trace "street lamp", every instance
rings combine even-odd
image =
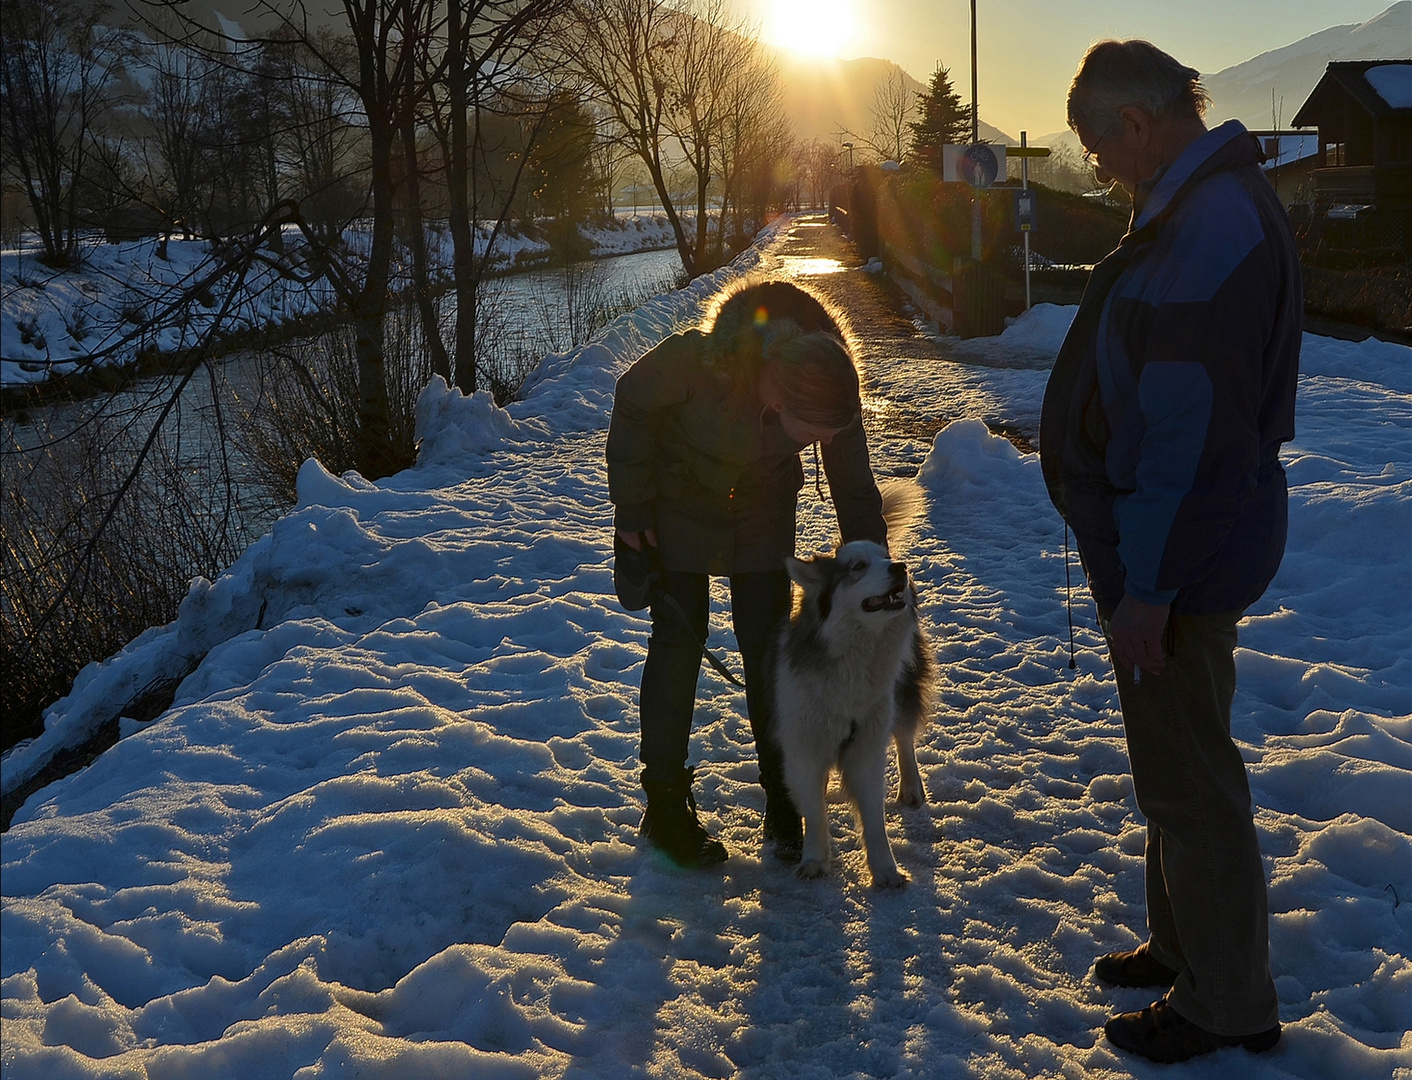
[[[849,157],[849,173],[851,178],[853,171],[853,153],[854,143],[850,141],[842,143],[842,147],[848,151]]]

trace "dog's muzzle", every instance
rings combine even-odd
[[[890,567],[892,589],[887,593],[865,598],[862,602],[862,609],[869,612],[902,610],[907,604],[908,577],[905,565],[900,563],[893,563]]]

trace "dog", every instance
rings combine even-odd
[[[922,806],[925,796],[915,753],[915,737],[930,706],[935,666],[928,638],[918,616],[916,591],[906,565],[893,560],[887,548],[866,540],[839,545],[832,555],[785,559],[788,572],[801,591],[794,611],[781,630],[772,664],[776,738],[782,752],[786,785],[804,820],[804,840],[798,874],[807,879],[827,874],[831,857],[825,794],[832,770],[837,767],[861,828],[867,861],[874,888],[903,888],[909,879],[896,865],[885,830],[886,765],[889,740],[896,745],[900,778],[896,801],[905,806]],[[905,531],[924,506],[921,488],[904,480],[881,488],[890,537]]]

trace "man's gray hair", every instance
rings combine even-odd
[[[1067,102],[1069,128],[1076,130],[1080,127],[1095,137],[1111,137],[1120,129],[1119,110],[1126,106],[1138,106],[1157,119],[1186,114],[1199,119],[1210,105],[1210,97],[1200,80],[1198,71],[1183,64],[1148,41],[1137,39],[1122,41],[1109,39],[1095,43],[1086,53],[1071,84]]]

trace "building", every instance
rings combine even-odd
[[[1312,173],[1313,203],[1310,227],[1326,245],[1340,247],[1393,247],[1412,252],[1412,60],[1333,61],[1292,120],[1293,127],[1318,129],[1319,163]]]

